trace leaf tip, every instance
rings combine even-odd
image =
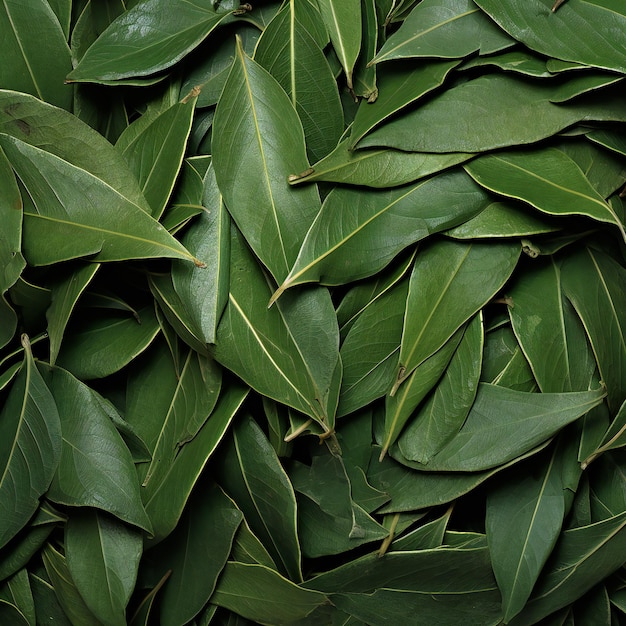
[[[269,300],[267,308],[270,309],[273,305],[278,299],[286,289],[288,286],[287,282],[283,282],[276,290],[272,295]]]

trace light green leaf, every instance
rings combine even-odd
[[[288,580],[275,571],[262,565],[227,562],[211,600],[214,604],[231,610],[257,623],[270,623],[279,626],[286,626],[299,619],[303,619],[318,607],[328,601],[325,595],[299,586]]]
[[[60,414],[62,435],[61,459],[48,492],[49,500],[69,506],[91,506],[108,512],[129,523],[149,531],[150,523],[142,505],[139,492],[139,484],[131,454],[94,391],[65,371],[57,367],[51,368],[41,364],[40,368],[51,391]]]
[[[433,471],[481,471],[495,467],[522,455],[551,437],[568,424],[574,421],[602,402],[605,395],[604,389],[565,393],[531,393],[515,391],[504,387],[481,383],[474,403],[465,423],[457,435],[425,464],[422,469]]]
[[[510,34],[530,48],[551,57],[626,73],[626,16],[621,5],[604,6],[602,2],[573,1],[551,13],[552,0],[529,0],[521,6],[513,0],[476,0],[476,4]]]
[[[330,38],[334,50],[343,68],[346,78],[348,89],[353,90],[353,72],[361,47],[361,0],[318,0],[319,9]]]
[[[216,110],[213,126],[213,161],[217,182],[227,207],[244,236],[256,254],[278,282],[282,281],[290,270],[308,228],[319,209],[319,198],[314,185],[295,190],[288,186],[287,177],[292,172],[299,172],[308,168],[302,125],[290,99],[273,77],[259,65],[245,55],[239,42],[235,61]]]
[[[283,573],[296,582],[302,581],[301,564],[301,554],[297,530],[297,509],[295,493],[286,473],[265,435],[251,417],[246,417],[234,428],[232,440],[220,456],[217,471],[217,480],[243,513],[251,529],[259,538]]]
[[[171,67],[199,45],[232,11],[215,12],[213,3],[200,0],[169,0],[165,12],[162,0],[147,0],[138,4],[118,17],[88,50],[78,65],[67,77],[69,81],[96,82],[112,81],[132,77],[147,76]]]
[[[0,37],[3,42],[3,62],[0,68],[0,83],[2,87],[30,94],[57,106],[70,110],[72,101],[72,88],[64,84],[65,75],[71,70],[70,52],[65,36],[57,18],[46,0],[33,0],[27,4],[13,0],[7,0],[0,7]]]
[[[515,41],[499,28],[470,0],[424,0],[418,4],[404,20],[399,28],[386,42],[373,60],[376,63],[393,59],[419,57],[460,58],[467,56],[474,52],[481,54],[490,54],[514,45]]]
[[[488,189],[502,195],[525,201],[541,211],[553,215],[583,215],[599,221],[615,224],[626,238],[623,225],[611,207],[593,187],[575,162],[562,151],[552,148],[546,148],[534,151],[504,152],[480,157],[462,166],[475,180]]]
[[[65,529],[66,564],[80,594],[90,611],[106,626],[126,626],[125,611],[136,581],[138,567],[142,552],[142,536],[140,531],[91,508],[71,514]]]
[[[24,360],[20,371],[13,382],[0,415],[0,503],[1,508],[0,523],[0,547],[5,545],[28,521],[39,506],[39,498],[48,490],[61,456],[61,429],[58,410],[53,397],[35,365],[27,335],[22,335]]]
[[[384,268],[404,248],[434,233],[462,222],[478,213],[489,201],[488,195],[460,171],[453,171],[429,178],[409,187],[376,191],[344,187],[337,187],[329,194],[308,233],[293,267],[277,292],[272,297],[274,301],[286,289],[294,285],[314,281],[330,285],[342,284],[369,276]],[[343,219],[338,223],[337,216],[341,214]]]
[[[170,257],[187,259],[201,265],[184,247],[139,207],[111,187],[104,181],[62,159],[14,138],[0,135],[0,141],[14,168],[33,199],[33,210],[24,210],[24,254],[32,265],[44,265],[84,256],[100,261],[111,261],[132,258]]]
[[[440,240],[418,251],[410,282],[400,357],[400,364],[393,393],[418,365],[440,348],[458,328],[481,308],[499,291],[513,271],[517,263],[520,251],[518,244],[503,242],[486,243],[476,242],[468,243]]]
[[[231,246],[231,279],[229,301],[218,329],[214,355],[216,360],[235,373],[259,392],[307,414],[319,423],[326,432],[332,432],[341,378],[341,365],[339,355],[339,333],[336,318],[329,293],[325,288],[317,287],[285,294],[277,304],[269,309],[270,287],[266,278],[234,230]]]

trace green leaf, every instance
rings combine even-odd
[[[521,7],[513,0],[476,0],[476,4],[510,34],[530,48],[551,57],[626,73],[626,15],[619,3],[612,3],[578,1],[569,4],[556,11],[550,12],[551,3],[540,0],[530,0]],[[610,38],[605,35],[611,33]]]
[[[617,225],[625,238],[624,227],[612,208],[592,186],[580,168],[563,152],[550,147],[535,151],[505,152],[479,157],[463,167],[476,181],[491,191],[526,202],[541,211],[553,215],[583,215],[599,221]]]
[[[312,186],[296,190],[289,187],[287,181],[288,173],[302,171],[308,168],[302,125],[290,99],[273,77],[264,69],[245,55],[239,42],[235,61],[216,110],[213,126],[213,162],[218,185],[230,213],[253,250],[278,282],[284,279],[292,265],[308,228],[319,209],[319,201],[316,189]]]
[[[481,308],[500,290],[515,268],[520,250],[517,244],[504,242],[486,243],[466,243],[441,240],[428,247],[424,247],[418,252],[410,281],[400,357],[400,364],[394,390],[407,378],[416,367],[441,347],[458,328]],[[478,275],[482,276],[479,285],[474,277]]]
[[[257,424],[249,417],[240,422],[234,429],[232,441],[219,457],[218,482],[233,499],[244,515],[250,527],[259,538],[283,573],[296,582],[302,581],[301,566],[301,555],[296,526],[296,500],[293,488],[271,445]]]
[[[589,247],[585,247],[565,261],[562,270],[563,287],[565,294],[571,302],[582,321],[590,341],[602,379],[607,388],[607,401],[611,410],[615,414],[626,398],[626,339],[626,273],[623,267],[602,252]]]
[[[68,370],[78,378],[85,379],[102,378],[118,371],[129,363],[148,347],[159,331],[159,326],[152,307],[146,307],[138,310],[137,317],[109,314],[90,320],[89,324],[72,328],[57,359],[57,364]]]
[[[254,59],[276,79],[290,98],[302,122],[308,154],[312,160],[319,160],[335,147],[343,131],[343,114],[337,84],[319,43],[315,39],[312,32],[321,20],[321,16],[308,1],[292,1],[286,4],[265,29],[255,49]]]
[[[100,179],[62,159],[14,138],[0,136],[0,141],[14,168],[34,201],[33,211],[24,211],[24,253],[30,264],[44,265],[84,256],[100,261],[110,261],[134,258],[171,257],[191,260],[200,265],[183,246],[140,208]]]
[[[0,527],[0,547],[6,545],[28,521],[39,506],[39,498],[48,490],[61,456],[61,429],[58,410],[53,397],[35,365],[28,338],[23,334],[24,360],[20,371],[14,380],[0,415],[0,501],[2,508]]]
[[[142,554],[142,537],[139,530],[131,528],[117,520],[95,510],[86,509],[70,516],[65,531],[65,545],[67,566],[78,590],[86,605],[99,621],[108,626],[126,626],[125,609],[135,585],[140,558]]]
[[[531,77],[544,78],[553,76],[547,69],[545,60],[526,51],[518,50],[497,54],[497,55],[474,57],[464,62],[460,69],[465,70],[478,67],[491,66],[497,67],[505,71],[517,73]]]
[[[378,35],[379,27],[376,8],[376,0],[365,0],[362,4],[361,10],[362,24],[362,35],[361,48],[358,59],[353,72],[353,88],[354,94],[372,102],[378,97],[377,74],[377,67],[369,65],[369,61],[373,58],[378,48]]]
[[[377,191],[338,187],[329,194],[308,233],[293,267],[285,280],[273,297],[275,300],[287,287],[315,280],[330,285],[342,284],[369,276],[384,268],[403,249],[435,232],[460,223],[479,212],[488,202],[488,196],[462,172],[454,171],[429,178],[409,187]],[[338,223],[337,215],[343,212],[345,206],[351,206],[350,214]]]
[[[162,0],[147,0],[138,4],[115,19],[86,53],[78,65],[67,77],[69,81],[90,82],[105,82],[140,76],[147,76],[171,67],[199,45],[232,11],[215,12],[213,3],[200,0],[169,0],[165,12]],[[137,30],[138,23],[142,28]]]
[[[161,597],[160,614],[160,623],[164,626],[182,626],[194,618],[206,604],[214,591],[220,574],[227,561],[235,535],[243,518],[242,513],[226,495],[217,487],[197,492],[176,529],[158,548],[160,570],[171,570],[172,573],[167,582]]]
[[[15,1],[3,2],[0,12],[0,37],[3,42],[3,62],[0,71],[0,83],[2,87],[30,94],[64,109],[71,109],[72,89],[64,84],[64,76],[71,68],[70,51],[59,21],[46,0],[35,0],[27,5]]]
[[[0,617],[8,624],[22,624],[25,626],[35,626],[35,607],[29,580],[27,569],[22,569],[5,581],[0,589]]]
[[[605,395],[604,389],[564,393],[531,393],[516,391],[495,385],[480,383],[475,401],[463,426],[457,435],[422,467],[431,471],[482,471],[500,465],[520,456],[550,438],[566,425],[576,420],[602,401]]]
[[[620,408],[617,414],[606,431],[600,444],[595,451],[584,460],[582,464],[584,470],[593,460],[606,451],[626,446],[626,400]]]
[[[514,41],[494,24],[471,0],[447,0],[443,2],[435,0],[425,0],[417,5],[402,23],[399,29],[387,40],[373,60],[376,63],[393,59],[419,57],[460,58],[467,56],[474,52],[481,54],[490,54],[514,45]]]
[[[488,74],[458,84],[436,95],[420,107],[396,118],[372,132],[359,142],[358,148],[385,146],[407,151],[443,153],[448,152],[479,152],[509,146],[534,143],[581,121],[590,120],[623,121],[625,117],[616,94],[607,92],[603,99],[583,97],[565,105],[554,104],[550,101],[556,89],[551,81],[531,81],[500,74]]]
[[[560,447],[556,447],[551,455],[538,457],[532,461],[533,472],[529,472],[529,464],[519,465],[505,474],[506,479],[487,495],[486,530],[495,576],[503,596],[504,621],[507,622],[524,607],[540,573],[557,541],[565,512],[564,489],[562,474],[562,456]]]
[[[152,523],[154,540],[159,541],[173,531],[179,521],[188,498],[201,473],[222,439],[249,391],[247,387],[234,382],[224,389],[212,414],[202,427],[194,439],[181,448],[176,457],[158,481],[153,479],[148,486],[143,489],[142,496],[147,513]]]
[[[121,135],[116,143],[116,147],[124,157],[138,180],[141,190],[152,210],[151,214],[155,219],[159,220],[168,202],[181,167],[192,122],[197,96],[192,92],[191,97],[186,97],[180,102],[168,108],[135,133],[131,124]]]
[[[291,624],[296,620],[304,618],[327,601],[326,596],[313,590],[305,589],[282,577],[279,573],[262,565],[228,562],[221,575],[216,589],[211,599],[212,603],[231,610],[257,623],[269,623],[281,626]]]
[[[430,458],[440,450],[462,427],[474,401],[478,386],[481,367],[484,337],[482,315],[478,314],[466,327],[462,338],[449,362],[443,375],[432,394],[413,416],[398,441],[399,449],[406,458],[426,464]]]
[[[95,392],[63,369],[47,367],[42,364],[40,367],[53,396],[61,417],[62,443],[61,458],[48,493],[48,498],[54,502],[70,506],[91,506],[105,511],[129,523],[149,531],[150,523],[141,502],[138,483],[132,456],[102,405]]]
[[[354,28],[355,23],[360,26],[361,22],[361,0],[318,0],[318,4],[322,18],[330,36],[331,43],[345,73],[348,89],[353,90],[353,72],[361,47],[361,39],[362,35],[360,27]]]
[[[325,288],[317,287],[285,294],[275,306],[267,308],[271,292],[267,280],[245,246],[237,232],[233,231],[231,247],[231,279],[229,301],[219,326],[214,354],[216,360],[234,372],[260,393],[298,409],[318,421],[326,432],[332,431],[341,377],[341,367],[339,355],[339,334],[336,318],[329,293]]]

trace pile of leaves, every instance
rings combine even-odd
[[[374,625],[614,625],[626,620],[626,277],[624,249],[626,158],[626,6],[618,0],[507,0],[257,0],[250,5],[226,0],[27,0],[0,5],[0,295],[0,623],[15,625]]]

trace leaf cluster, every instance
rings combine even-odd
[[[0,623],[31,626],[47,623],[76,626],[367,625],[619,624],[626,620],[626,294],[624,185],[626,178],[626,9],[619,0],[325,0],[30,0],[0,5],[0,337]]]

